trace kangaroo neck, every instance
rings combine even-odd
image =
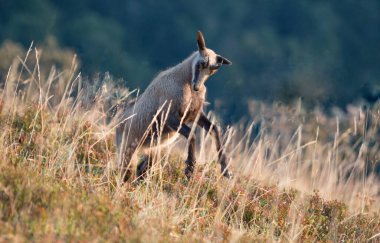
[[[182,85],[190,85],[191,87],[192,77],[192,65],[193,61],[196,56],[196,52],[192,54],[177,66],[178,70],[176,71],[181,72],[182,79],[178,80]]]

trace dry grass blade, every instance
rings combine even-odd
[[[118,102],[112,93],[130,91],[109,88],[109,79],[97,83],[84,80],[76,71],[74,61],[69,70],[47,69],[39,64],[40,52],[31,46],[25,59],[20,59],[18,64],[10,68],[1,94],[0,139],[0,241],[152,241],[284,241],[354,241],[377,240],[380,232],[379,198],[380,103],[365,111],[352,106],[347,113],[338,118],[317,111],[306,111],[298,104],[295,113],[289,111],[295,108],[287,106],[254,105],[262,108],[256,109],[248,128],[238,123],[228,129],[224,138],[226,151],[230,158],[230,166],[235,175],[233,181],[220,177],[219,166],[215,162],[217,155],[208,132],[203,132],[198,138],[198,159],[193,179],[188,180],[184,174],[184,140],[178,140],[165,148],[157,147],[152,148],[153,165],[143,181],[134,180],[123,185],[118,182],[118,173],[114,143],[115,123],[108,114]],[[29,62],[28,58],[37,58],[35,62]]]

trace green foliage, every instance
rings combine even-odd
[[[52,178],[47,174],[43,174],[27,166],[3,166],[0,175],[0,235],[5,236],[2,240],[11,240],[10,235],[18,235],[25,239],[34,240],[40,240],[48,238],[65,240],[92,239],[103,237],[112,238],[112,231],[117,226],[122,210],[117,213],[109,198],[104,197],[94,194],[89,191],[72,188],[61,181],[57,181],[56,178]]]
[[[302,235],[302,241],[311,241],[315,239],[319,241],[326,241],[329,239],[336,241],[346,241],[355,239],[357,241],[365,241],[371,237],[373,231],[379,230],[380,224],[380,217],[376,214],[370,218],[368,216],[361,214],[352,216],[348,216],[347,206],[343,203],[335,200],[327,201],[321,198],[317,191],[311,198],[310,196],[307,212],[304,216],[303,220],[303,224],[305,228]]]
[[[239,118],[246,113],[247,99],[255,99],[291,101],[299,97],[303,98],[307,104],[328,104],[332,103],[343,106],[361,97],[371,100],[378,98],[380,91],[378,86],[380,58],[379,48],[380,36],[378,29],[380,21],[380,4],[377,0],[361,1],[328,1],[322,0],[307,2],[293,0],[289,1],[241,1],[237,2],[223,1],[207,4],[200,0],[188,2],[184,1],[169,2],[143,1],[79,1],[13,0],[0,3],[0,24],[2,28],[0,35],[0,42],[10,40],[21,44],[26,48],[33,39],[37,43],[45,42],[48,36],[54,36],[58,41],[59,46],[73,48],[83,62],[82,71],[88,75],[98,72],[108,71],[117,77],[123,78],[129,88],[144,88],[158,71],[178,63],[196,49],[195,34],[198,29],[203,31],[209,46],[232,60],[234,65],[222,71],[208,82],[210,99],[218,101],[216,105],[226,118]]]
[[[337,229],[341,223],[347,216],[347,212],[346,205],[340,202],[336,201],[328,201],[326,202],[316,193],[310,198],[307,213],[304,218],[303,224],[305,225],[306,229],[303,233],[302,240],[314,239],[315,237],[319,240],[326,241],[329,237],[329,232],[337,233]]]

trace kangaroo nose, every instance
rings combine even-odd
[[[193,90],[195,91],[199,91],[199,87],[195,84],[193,84]]]

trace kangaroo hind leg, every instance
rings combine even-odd
[[[138,164],[136,172],[136,177],[137,175],[138,180],[141,180],[145,178],[149,169],[152,167],[153,162],[153,158],[151,154],[149,153],[150,154],[145,154],[141,157],[142,161]]]

